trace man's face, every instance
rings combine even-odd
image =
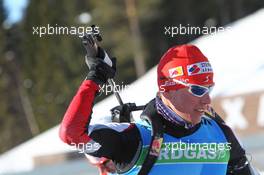
[[[165,97],[166,98],[162,98],[163,102],[179,115],[186,120],[194,124],[196,124],[200,122],[201,121],[201,117],[205,110],[208,109],[208,105],[211,103],[211,99],[208,93],[201,97],[197,97],[192,94],[188,91],[188,87],[184,88],[182,88],[178,90],[174,90],[162,93],[163,97]]]

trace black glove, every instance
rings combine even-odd
[[[111,111],[112,119],[113,122],[120,122],[118,123],[127,122],[131,122],[132,117],[131,112],[132,112],[131,107],[131,105],[135,105],[136,104],[127,103],[126,104],[118,106],[115,107],[110,110]]]
[[[106,83],[107,79],[112,78],[115,76],[116,68],[116,59],[114,58],[109,58],[105,51],[102,48],[98,47],[97,43],[94,41],[96,40],[93,35],[86,35],[82,38],[82,42],[86,50],[87,54],[85,58],[85,61],[89,68],[89,71],[87,76],[86,79],[92,80],[99,85],[104,85],[102,84]]]
[[[89,69],[88,75],[87,75],[86,79],[94,81],[95,83],[99,85],[104,85],[102,84],[106,83],[107,79],[112,78],[114,78],[116,70],[116,58],[110,58],[112,63],[112,67],[110,66],[106,63],[104,61],[102,58],[94,57],[96,58],[88,57],[86,55],[86,64],[88,65]]]

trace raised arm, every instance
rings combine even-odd
[[[98,91],[99,87],[96,83],[91,80],[86,80],[80,85],[79,89],[70,104],[67,110],[61,123],[59,134],[60,138],[66,143],[70,145],[85,144],[87,143],[92,139],[88,136],[87,131],[88,133],[87,127],[90,121],[91,117],[93,103],[95,96],[96,92]]]

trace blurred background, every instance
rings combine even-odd
[[[89,0],[77,0],[73,1],[61,0],[0,0],[0,145],[0,174],[49,174],[97,174],[97,170],[88,164],[84,157],[60,141],[58,137],[58,126],[69,103],[80,84],[86,76],[87,68],[84,62],[85,51],[81,44],[80,38],[74,34],[70,35],[47,35],[40,36],[34,33],[34,29],[44,26],[85,27],[95,24],[99,27],[100,32],[103,37],[102,47],[118,59],[116,83],[122,85],[131,85],[129,89],[121,93],[122,97],[128,102],[135,102],[140,105],[146,103],[154,97],[157,91],[156,82],[155,67],[163,53],[171,46],[191,42],[198,45],[212,63],[215,73],[216,88],[212,95],[215,109],[235,131],[248,151],[250,159],[258,169],[264,171],[264,60],[263,56],[264,24],[264,0],[183,0],[173,1],[151,0],[111,0],[107,1]],[[214,34],[195,33],[168,35],[165,28],[176,26],[197,27],[228,27],[227,31]],[[102,116],[109,116],[109,110],[117,103],[113,96],[104,94],[97,98],[94,113],[98,118]]]

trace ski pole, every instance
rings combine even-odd
[[[102,41],[102,38],[100,34],[99,33],[95,33],[95,25],[92,25],[91,28],[92,28],[92,32],[90,34],[86,34],[83,38],[82,43],[86,46],[90,45],[88,46],[90,47],[86,47],[87,52],[87,56],[90,57],[94,57],[97,55],[98,51],[99,44],[97,43]],[[118,91],[116,91],[114,80],[111,78],[112,79],[108,79],[107,81],[111,87],[114,91],[114,95],[116,96],[117,100],[120,105],[124,105],[124,104]],[[110,66],[112,66],[112,62],[107,53],[104,50],[104,58],[103,58],[105,63],[106,63]]]

